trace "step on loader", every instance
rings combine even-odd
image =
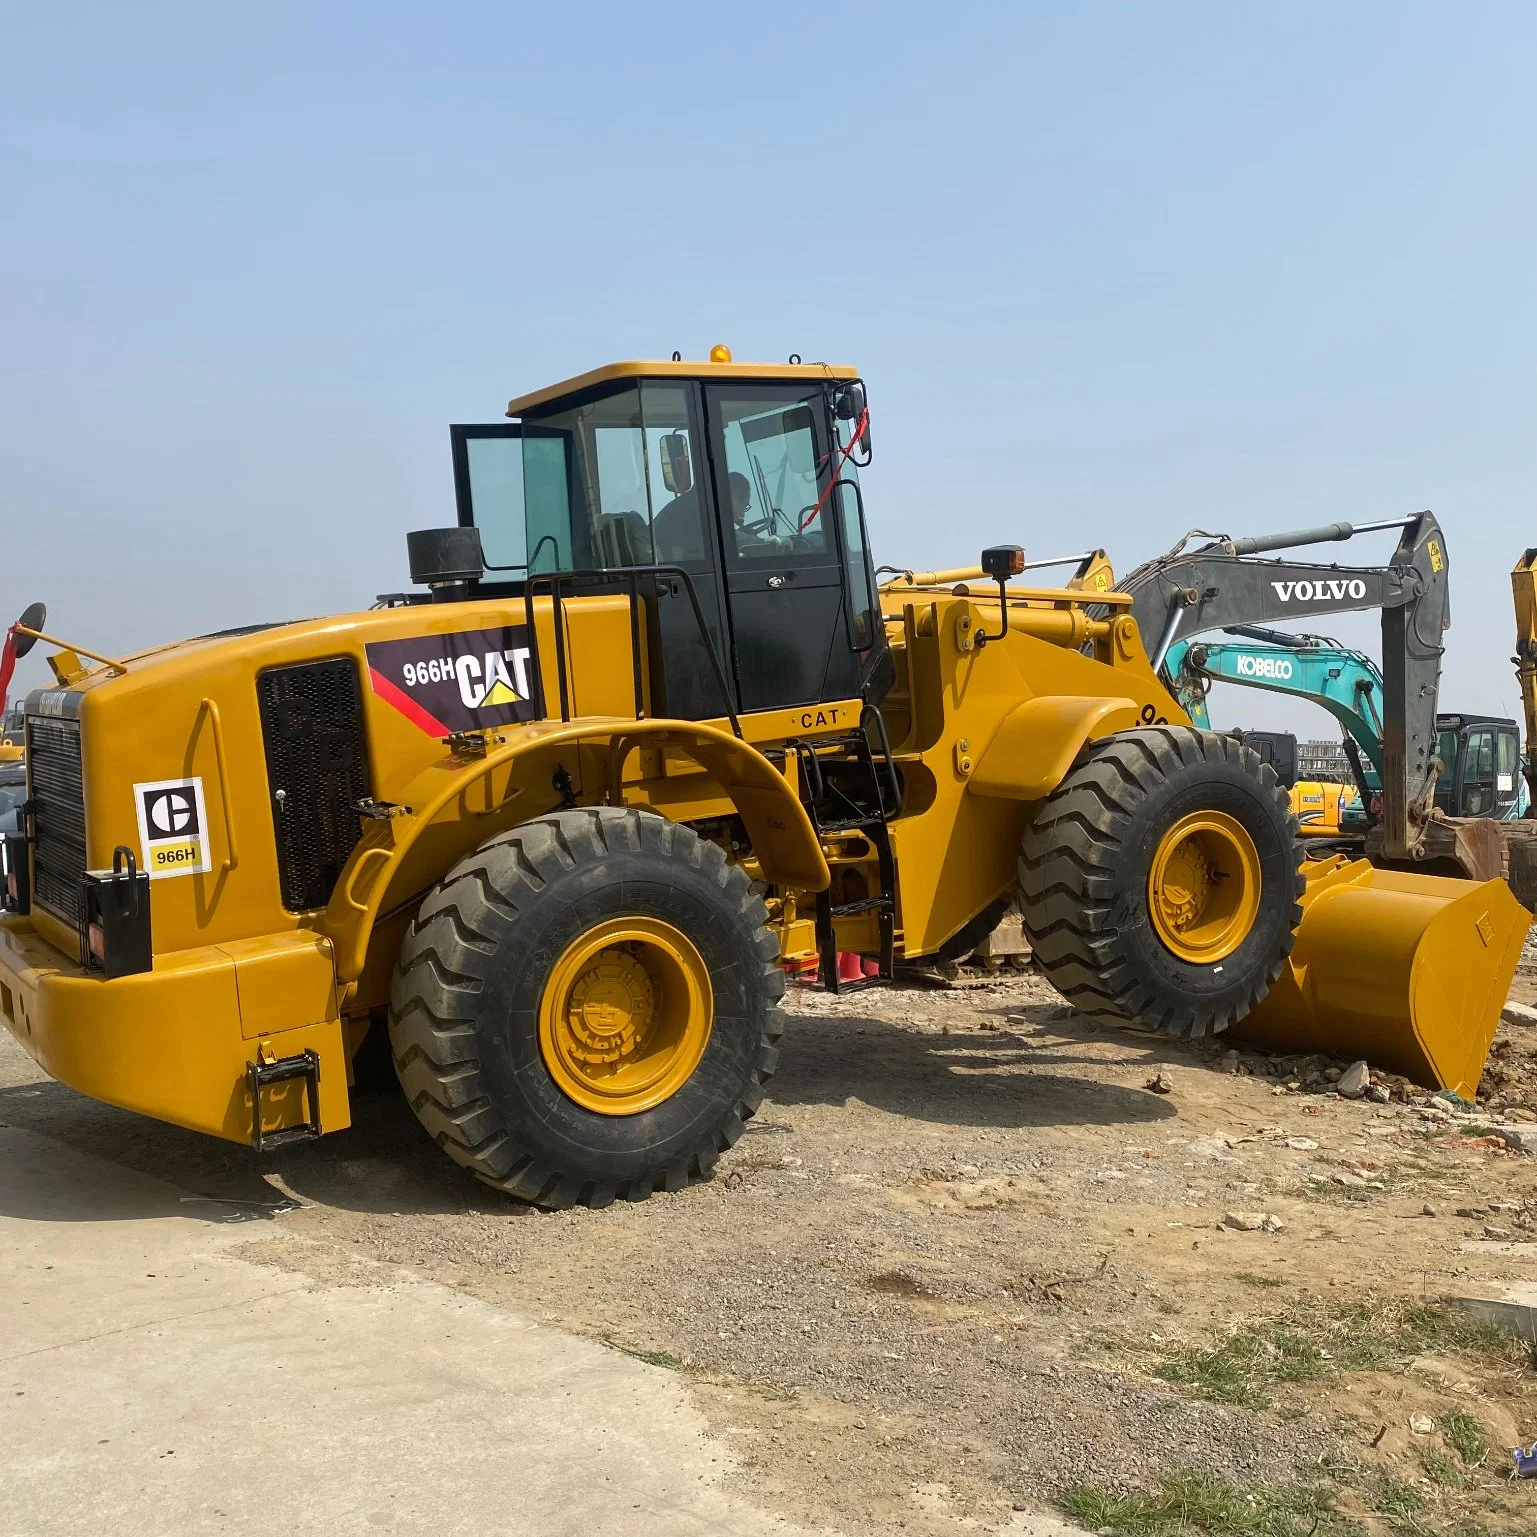
[[[1529,922],[1505,888],[1394,877],[1345,861],[1305,878],[1297,828],[1272,770],[1239,742],[1194,728],[1151,664],[1130,595],[1115,591],[1102,552],[1043,562],[1002,544],[962,571],[876,573],[859,476],[872,447],[865,383],[847,366],[738,364],[721,348],[706,362],[622,362],[512,400],[505,422],[451,429],[458,521],[408,537],[413,590],[362,612],[214,635],[126,658],[99,657],[21,623],[11,642],[48,641],[56,683],[26,700],[27,804],[4,849],[8,913],[0,922],[0,1014],[45,1070],[88,1095],[262,1149],[346,1127],[353,1061],[371,1032],[385,1032],[409,1106],[443,1151],[491,1186],[547,1206],[638,1198],[706,1176],[758,1106],[777,1062],[785,968],[813,962],[836,988],[841,953],[893,964],[973,949],[1013,898],[1044,974],[1085,1015],[1196,1038],[1263,1017],[1354,1051],[1360,1034],[1430,1041],[1420,1075],[1469,1091]],[[1067,565],[1062,586],[1036,585],[1030,573]]]

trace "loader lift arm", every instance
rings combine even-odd
[[[1421,858],[1438,775],[1436,706],[1444,633],[1450,622],[1447,557],[1444,537],[1432,512],[1360,525],[1343,523],[1241,539],[1218,537],[1192,550],[1179,547],[1141,566],[1119,585],[1134,598],[1131,611],[1143,635],[1157,638],[1152,660],[1161,669],[1175,640],[1215,629],[1376,609],[1382,614],[1383,685],[1382,716],[1384,854],[1392,860]],[[1315,544],[1347,541],[1357,535],[1391,528],[1400,530],[1398,545],[1386,566],[1348,566],[1254,557]]]

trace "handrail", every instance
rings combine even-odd
[[[534,622],[533,601],[536,585],[548,583],[552,600],[557,676],[562,723],[572,719],[563,618],[564,585],[584,581],[625,582],[629,590],[632,674],[636,720],[645,718],[645,696],[643,684],[639,621],[639,578],[644,575],[682,579],[702,642],[734,736],[744,737],[731,694],[729,683],[712,639],[690,574],[678,565],[650,564],[607,569],[587,569],[528,574],[524,588],[525,613],[536,675],[542,680],[537,630]]]
[[[239,859],[228,782],[229,777],[224,747],[220,714],[217,703],[213,699],[205,697],[202,701],[202,706],[206,711],[211,722],[216,764],[218,774],[227,848],[227,857],[223,865],[226,872],[233,873],[238,867]]]

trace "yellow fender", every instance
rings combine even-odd
[[[1050,793],[1060,784],[1086,742],[1143,724],[1138,704],[1129,698],[1042,694],[1017,706],[1005,717],[977,763],[968,785],[972,793],[995,798],[1036,800]]]
[[[338,981],[349,985],[362,975],[372,934],[379,921],[418,901],[462,856],[507,828],[554,809],[549,803],[551,776],[561,761],[580,766],[586,798],[594,798],[590,775],[606,782],[610,803],[619,804],[622,763],[637,748],[669,748],[690,757],[715,780],[734,805],[747,830],[765,880],[807,891],[821,891],[831,883],[828,865],[807,813],[782,773],[753,746],[720,729],[693,721],[627,719],[566,725],[543,723],[501,728],[491,737],[485,758],[444,757],[426,768],[404,791],[402,804],[392,815],[371,820],[338,879],[320,927],[333,943]]]

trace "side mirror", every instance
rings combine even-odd
[[[661,436],[659,444],[663,482],[666,489],[674,495],[680,495],[689,491],[693,484],[687,434],[681,431],[666,433]]]
[[[19,617],[16,624],[32,631],[41,631],[46,621],[46,606],[39,601],[28,606]],[[12,638],[12,646],[14,657],[21,658],[28,654],[36,642],[36,637],[31,634],[15,633]]]
[[[863,420],[863,429],[849,445],[849,453],[857,451],[862,457],[850,461],[861,468],[870,462],[872,454],[866,390],[861,382],[855,381],[837,390],[832,395],[833,415],[839,421],[857,423]]]

